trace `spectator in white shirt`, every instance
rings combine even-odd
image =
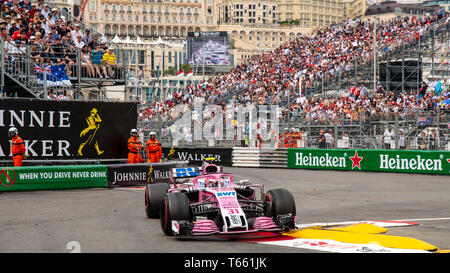
[[[80,30],[79,24],[75,24],[74,26],[74,30],[71,31],[71,35],[74,42],[76,41],[78,36],[82,37],[83,35],[83,34]]]
[[[343,138],[342,136],[343,148],[345,149],[349,149],[350,147],[349,142],[349,138],[347,133],[344,133]]]
[[[326,139],[326,142],[327,148],[332,148],[334,147],[334,143],[333,138],[332,131],[330,128],[324,135]]]
[[[391,143],[393,134],[392,129],[390,126],[384,133],[383,136],[384,149],[391,149]]]
[[[75,36],[74,46],[77,48],[82,49],[85,45],[85,44],[82,40],[82,36],[81,34],[77,34],[79,35]]]
[[[401,150],[405,150],[406,148],[406,140],[405,136],[403,132],[404,131],[400,129],[399,131],[398,142],[398,148]]]
[[[48,16],[51,12],[49,8],[48,9],[48,4],[45,4],[44,3],[43,8],[41,11],[41,15],[45,16],[44,17],[44,18],[48,18]]]

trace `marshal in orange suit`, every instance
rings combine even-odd
[[[141,163],[144,161],[143,160],[139,153],[142,147],[142,143],[139,140],[137,136],[137,131],[136,129],[132,129],[130,133],[131,133],[131,137],[128,140],[128,145],[127,143],[128,151],[128,163],[130,164],[137,163]]]
[[[13,161],[13,163],[15,167],[22,166],[22,161],[24,157],[26,158],[25,154],[26,150],[23,139],[18,135],[18,131],[16,127],[11,127],[8,132],[9,136],[11,139],[11,150]]]
[[[147,141],[145,149],[147,154],[147,162],[153,163],[157,163],[161,161],[162,155],[162,150],[160,142],[156,139],[156,134],[155,132],[151,132],[149,136],[151,138]]]

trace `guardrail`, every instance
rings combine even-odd
[[[232,167],[280,168],[303,169],[333,170],[356,171],[379,172],[416,173],[423,174],[431,174],[450,175],[450,152],[446,151],[423,151],[389,150],[323,149],[309,149],[299,148],[277,149],[268,149],[248,148],[234,147],[232,153]]]
[[[23,160],[23,166],[41,166],[64,165],[84,165],[93,164],[91,165],[98,164],[123,164],[127,163],[128,159],[126,157],[121,159],[78,159],[80,160],[71,159],[63,160],[65,159],[51,160],[53,159],[37,160],[33,160],[27,159]],[[10,160],[0,160],[0,166],[4,167],[7,166],[13,166],[13,162],[11,158]]]
[[[330,149],[288,149],[288,168],[301,169],[332,170],[355,171],[378,172],[414,173],[423,174],[431,174],[450,175],[450,152],[442,151],[416,151],[394,150],[364,150]]]
[[[12,167],[14,168],[6,167],[1,169],[0,176],[0,191],[42,190],[71,189],[89,188],[106,187],[107,181],[107,165],[87,165],[81,166],[78,165],[74,166],[50,166]]]
[[[183,167],[187,165],[188,161],[170,161],[172,162],[158,163],[126,164],[81,165],[44,166],[8,167],[2,167],[0,171],[0,192],[19,191],[44,190],[73,189],[114,187],[133,186],[142,186],[155,183],[167,183],[170,179],[170,168]]]
[[[232,167],[262,167],[283,168],[287,168],[287,149],[266,149],[252,148],[234,147],[232,151]]]

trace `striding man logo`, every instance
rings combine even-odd
[[[153,167],[152,164],[150,164],[149,169],[149,171],[147,175],[147,183],[154,183],[154,180],[152,175],[153,171]]]
[[[175,151],[174,147],[171,147],[171,148],[167,156],[168,159],[171,159],[175,153]]]
[[[83,149],[86,145],[91,146],[93,145],[98,155],[104,154],[104,150],[101,150],[99,146],[97,138],[98,134],[97,134],[99,129],[101,126],[102,121],[100,117],[96,108],[92,108],[90,112],[90,114],[86,119],[87,127],[82,130],[80,134],[81,142],[81,143],[78,149],[78,154],[79,156],[83,156]]]

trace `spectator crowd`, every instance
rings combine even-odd
[[[335,122],[340,125],[364,124],[370,121],[378,121],[383,120],[388,121],[414,119],[425,116],[430,113],[437,114],[439,109],[440,122],[447,122],[447,116],[450,111],[450,99],[449,84],[446,79],[442,80],[436,78],[431,81],[429,86],[424,82],[418,92],[404,93],[393,94],[393,92],[389,92],[370,94],[365,86],[351,86],[346,94],[338,97],[324,98],[321,97],[308,99],[301,97],[297,98],[288,111],[292,117],[300,117],[307,124],[334,124]]]
[[[52,8],[42,0],[0,0],[0,34],[5,43],[4,50],[11,62],[27,53],[27,47],[33,63],[39,66],[44,65],[65,65],[67,74],[70,75],[76,72],[77,63],[79,59],[82,69],[81,76],[92,78],[107,78],[114,77],[114,72],[117,65],[117,59],[111,47],[107,48],[106,44],[100,41],[99,37],[90,33],[90,29],[86,29],[84,32],[80,30],[80,25],[75,22],[69,20],[63,15],[61,15],[57,8]],[[78,54],[77,50],[80,50],[80,58],[76,58]]]
[[[236,102],[246,104],[273,104],[290,105],[284,109],[285,115],[300,116],[308,123],[320,124],[337,119],[351,124],[363,122],[370,116],[380,119],[397,116],[401,119],[405,119],[407,115],[438,107],[449,110],[448,82],[434,78],[428,85],[424,83],[418,91],[411,94],[399,94],[387,93],[379,84],[375,92],[369,92],[368,87],[361,85],[352,85],[345,96],[332,98],[304,97],[297,92],[300,79],[307,88],[323,78],[330,81],[337,79],[338,75],[344,75],[350,71],[355,63],[361,64],[370,61],[373,57],[374,22],[355,20],[350,20],[341,26],[323,28],[312,34],[304,35],[264,54],[254,57],[235,67],[228,73],[211,78],[199,84],[190,84],[186,89],[170,94],[166,100],[144,103],[139,113],[139,119],[146,122],[159,121],[171,122],[181,116],[174,106],[182,104],[189,110],[195,102],[212,103],[231,103]],[[389,51],[393,51],[404,43],[414,43],[428,31],[448,23],[448,13],[421,17],[396,18],[377,24],[376,35],[379,56]]]

